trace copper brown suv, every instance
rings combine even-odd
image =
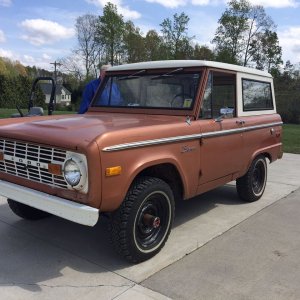
[[[259,70],[214,62],[198,61],[157,61],[116,66],[109,69],[92,102],[87,114],[41,117],[29,117],[0,120],[0,194],[8,198],[9,205],[16,214],[27,219],[38,219],[51,214],[85,225],[94,226],[103,212],[110,215],[110,230],[113,243],[118,252],[131,262],[139,262],[154,256],[164,245],[169,235],[174,217],[174,199],[188,199],[236,179],[237,192],[242,199],[250,202],[258,200],[263,194],[267,179],[267,160],[271,162],[283,156],[281,143],[282,121],[276,110],[272,75]]]

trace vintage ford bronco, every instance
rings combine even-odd
[[[44,116],[0,120],[0,194],[8,198],[8,203],[13,212],[25,219],[36,220],[51,214],[85,225],[94,226],[102,214],[110,216],[110,229],[113,245],[119,253],[131,262],[140,262],[153,256],[160,251],[168,238],[174,217],[174,199],[188,199],[236,179],[237,192],[241,199],[250,202],[258,200],[264,192],[267,178],[267,159],[271,162],[282,157],[282,121],[276,110],[272,76],[265,72],[245,67],[206,61],[157,61],[116,66],[109,69],[94,98],[88,112],[82,115]]]

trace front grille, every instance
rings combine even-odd
[[[0,138],[0,152],[4,159],[0,161],[0,171],[9,174],[19,177],[42,183],[57,187],[66,188],[68,187],[66,182],[63,176],[50,174],[47,167],[48,164],[58,164],[62,165],[66,158],[66,151],[57,149],[51,147],[47,147],[24,142],[8,140]]]

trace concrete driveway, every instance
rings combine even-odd
[[[209,192],[187,202],[177,203],[175,223],[169,239],[163,250],[157,256],[146,262],[136,265],[131,265],[125,262],[116,255],[108,241],[106,229],[107,222],[104,218],[93,228],[86,227],[53,217],[39,221],[31,222],[20,219],[11,212],[4,198],[0,198],[0,299],[6,299],[166,299],[166,294],[172,298],[190,298],[168,292],[172,281],[172,273],[175,279],[177,273],[170,271],[167,276],[161,272],[165,268],[176,267],[178,263],[191,264],[187,259],[198,253],[199,248],[221,239],[225,245],[235,241],[226,237],[225,233],[233,227],[245,225],[245,221],[256,217],[257,213],[263,210],[272,208],[274,203],[285,197],[300,187],[300,155],[285,154],[283,159],[269,166],[268,183],[265,193],[261,200],[255,203],[244,203],[239,200],[233,183]],[[215,250],[221,255],[222,247]],[[228,274],[223,276],[230,276],[230,268]],[[196,289],[193,298],[197,296]],[[195,263],[200,260],[195,258]]]

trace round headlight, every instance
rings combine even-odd
[[[78,185],[80,181],[82,175],[80,169],[79,165],[72,159],[70,159],[66,161],[64,165],[64,176],[66,180],[69,185],[74,186]]]

